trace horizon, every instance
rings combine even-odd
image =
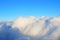
[[[40,17],[32,16],[22,16],[16,17],[12,20],[12,18],[5,19],[1,18],[3,19],[0,19],[0,21],[5,21],[3,22],[7,21],[14,21],[19,18],[21,17],[24,18],[34,17],[40,19],[38,18],[45,17],[53,18],[56,17],[60,17],[60,15],[58,16],[38,16]],[[8,19],[9,19],[10,20],[8,20]]]

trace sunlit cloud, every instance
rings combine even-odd
[[[1,36],[0,36],[0,39],[1,37],[4,38],[4,35],[3,34],[7,35],[9,33],[10,36],[11,38],[11,40],[13,40],[12,38],[14,38],[14,40],[20,40],[21,39],[21,40],[26,38],[26,39],[30,39],[30,40],[59,40],[60,39],[60,16],[57,16],[57,17],[46,17],[46,16],[42,16],[42,17],[37,18],[33,16],[30,16],[30,17],[20,17],[13,21],[12,23],[10,20],[9,22],[4,22],[2,23],[2,22],[0,22],[0,34]],[[4,33],[1,35],[1,33]],[[6,38],[7,36],[5,36]],[[2,25],[3,24],[3,25]],[[5,33],[4,32],[5,32]],[[3,37],[2,36],[3,36]]]

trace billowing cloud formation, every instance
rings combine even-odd
[[[24,17],[20,17],[13,22],[8,22],[7,23],[5,22],[5,23],[2,23],[0,22],[0,25],[1,26],[0,29],[1,31],[0,31],[0,35],[2,32],[3,31],[4,34],[7,32],[7,34],[9,34],[10,35],[9,38],[11,38],[10,40],[20,40],[21,39],[21,40],[23,39],[24,40],[26,39],[26,40],[60,40],[60,16],[57,16],[57,17],[46,17],[46,16],[42,16],[43,17],[37,18],[33,16],[30,16],[30,17],[24,18]],[[2,37],[3,38],[4,36],[3,37],[1,35],[0,38]],[[8,25],[8,28],[7,28]],[[2,24],[4,24],[2,25]],[[3,25],[5,25],[3,26]],[[6,26],[4,27],[4,26]],[[7,30],[9,30],[7,31]],[[6,28],[5,27],[6,27]],[[3,29],[3,30],[2,30]],[[6,31],[6,32],[5,31]],[[5,32],[5,33],[4,32]],[[3,34],[2,35],[3,35]]]
[[[45,38],[52,39],[56,39],[57,40],[58,37],[60,37],[60,17],[59,16],[51,18],[52,17],[41,16],[43,17],[37,18],[33,16],[31,16],[27,18],[21,17],[16,20],[15,21],[13,25],[13,28],[18,27],[16,28],[20,29],[21,32],[25,35],[31,36],[34,37],[39,37],[37,36],[42,37],[44,37],[41,39],[47,39]]]

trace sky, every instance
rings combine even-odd
[[[43,16],[52,16],[52,17],[56,16],[60,16],[60,0],[0,0],[0,21],[1,19],[4,20],[13,20],[20,16],[25,16],[23,17],[32,16],[38,17]]]

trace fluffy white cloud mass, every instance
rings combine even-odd
[[[14,40],[16,39],[16,40],[20,40],[22,36],[22,39],[24,39],[25,40],[25,37],[27,37],[29,40],[60,40],[60,16],[57,16],[57,17],[46,17],[46,16],[43,16],[39,18],[36,18],[36,17],[32,16],[25,18],[24,17],[20,17],[16,19],[13,23],[12,22],[8,22],[6,23],[7,27],[8,25],[11,25],[12,29],[9,30],[12,30],[12,32],[10,31],[11,35],[13,34],[16,34],[17,35],[17,37],[15,35],[13,35],[13,37],[15,36],[16,37]],[[13,31],[14,29],[19,29],[17,31],[19,31],[19,32],[14,33],[17,30]],[[0,29],[3,29],[0,27]],[[18,36],[18,35],[21,35],[21,36]],[[1,27],[2,25],[0,25]],[[1,23],[1,22],[0,22]],[[11,37],[11,36],[10,37]],[[12,40],[12,39],[11,40]],[[26,40],[27,40],[27,39]]]

